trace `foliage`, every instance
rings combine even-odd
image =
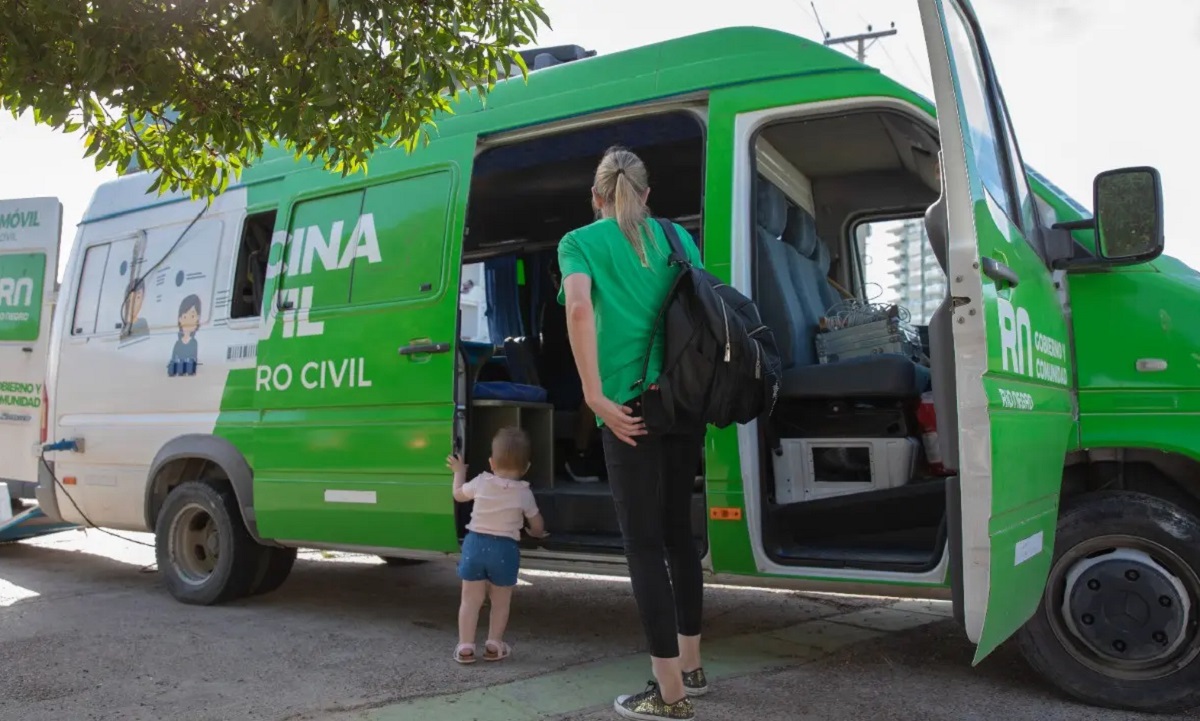
[[[307,157],[345,175],[365,169],[369,155],[380,144],[399,139],[410,145],[425,138],[435,113],[450,110],[448,89],[467,88],[485,92],[514,65],[526,71],[514,49],[532,41],[540,24],[549,23],[537,0],[119,0],[108,2],[77,0],[9,0],[0,4],[0,106],[18,116],[30,110],[35,121],[68,132],[84,131],[87,156],[95,156],[97,168],[112,166],[125,173],[132,165],[160,170],[155,190],[184,190],[199,198],[219,193],[246,165],[262,155],[265,143],[278,142],[301,158]]]

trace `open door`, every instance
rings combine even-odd
[[[459,283],[465,211],[476,140],[473,134],[437,140],[417,154],[384,154],[368,179],[325,186],[323,194],[304,194],[277,223],[277,240],[268,272],[267,323],[257,351],[256,400],[265,418],[254,430],[254,499],[259,532],[269,538],[376,549],[458,550],[454,512],[444,480],[455,415],[454,387]]]
[[[959,474],[957,527],[962,549],[954,548],[961,615],[969,638],[977,644],[976,663],[1021,627],[1034,612],[1043,592],[1052,557],[1063,466],[1073,425],[1073,385],[1065,281],[1054,277],[1043,259],[1042,232],[1003,99],[977,20],[967,0],[919,0],[935,91],[942,150],[943,193],[927,218],[931,236],[944,240],[950,285],[944,341],[954,348],[933,349],[936,356],[952,358],[952,372],[935,367],[935,384],[953,385],[958,427],[948,429]]]
[[[49,336],[56,292],[57,267],[61,229],[62,206],[57,198],[32,198],[0,201],[0,480],[9,484],[11,495],[31,497],[38,475],[38,458],[34,450],[40,440]],[[19,484],[31,484],[23,494]]]

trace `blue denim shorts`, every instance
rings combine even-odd
[[[468,532],[463,542],[461,558],[458,565],[458,574],[462,581],[488,581],[498,587],[516,586],[520,564],[520,551],[518,542],[511,538]]]

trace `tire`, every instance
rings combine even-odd
[[[1088,704],[1131,711],[1158,713],[1178,712],[1200,705],[1200,522],[1194,515],[1163,499],[1129,491],[1111,491],[1085,495],[1065,507],[1059,518],[1053,565],[1038,611],[1017,634],[1018,647],[1032,668],[1064,693]]]
[[[423,560],[397,557],[380,556],[389,567],[404,567],[421,565],[427,562]]]
[[[282,548],[267,546],[260,546],[260,553],[256,575],[248,594],[252,596],[266,594],[276,590],[286,581],[294,564],[297,554],[297,548]]]
[[[204,482],[192,481],[180,485],[168,495],[156,521],[156,556],[159,572],[172,596],[183,603],[198,605],[212,605],[227,602],[245,596],[256,576],[261,546],[253,541],[243,524],[232,489],[218,489]]]

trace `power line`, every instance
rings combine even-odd
[[[856,45],[855,57],[861,63],[865,63],[866,51],[882,38],[893,36],[898,33],[893,21],[888,29],[877,31],[868,23],[866,32],[843,36],[833,37],[824,27],[819,18],[814,0],[811,4],[814,16],[822,30],[824,46],[845,45]],[[867,41],[871,41],[868,46]]]

